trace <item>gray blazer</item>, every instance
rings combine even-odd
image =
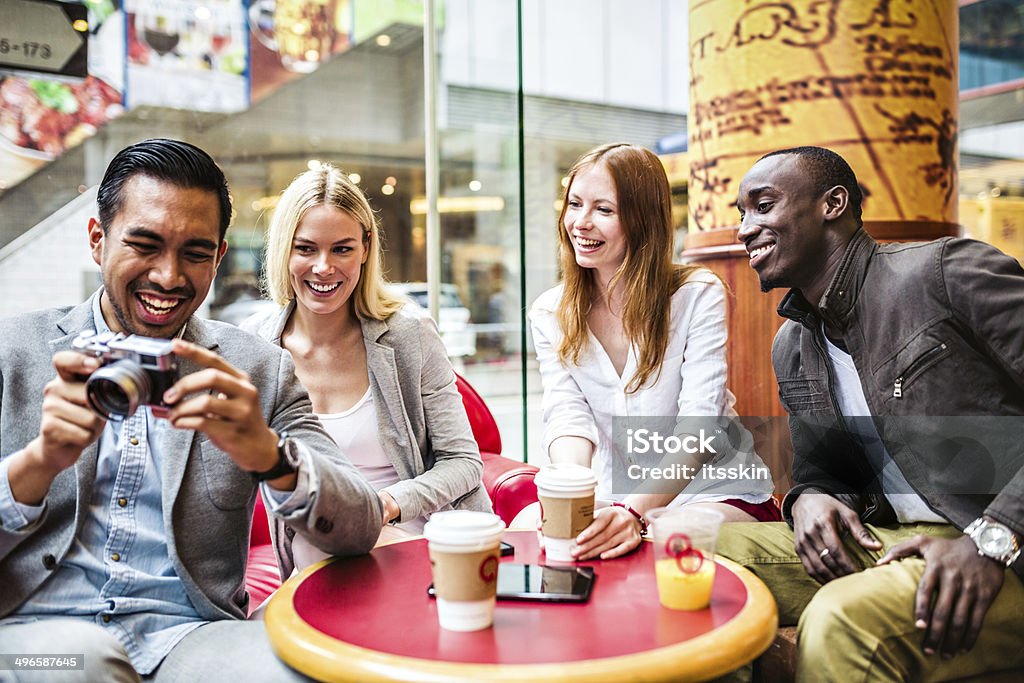
[[[296,379],[290,354],[224,323],[191,318],[183,338],[214,351],[248,374],[260,393],[260,402],[271,429],[288,431],[309,463],[310,504],[284,517],[274,517],[275,544],[283,577],[292,571],[289,542],[297,531],[316,547],[331,554],[357,554],[369,551],[379,535],[382,509],[376,492],[339,450],[312,413],[308,395]],[[257,483],[203,435],[192,430],[168,430],[162,476],[164,484],[162,502],[170,559],[193,604],[203,619],[244,618],[249,603],[244,581]],[[24,448],[39,432],[44,385],[55,376],[51,356],[66,348],[81,331],[93,328],[92,299],[75,307],[43,310],[0,320],[0,459]],[[21,531],[0,530],[0,618],[31,597],[69,550],[87,514],[97,464],[98,446],[94,443],[84,450],[76,465],[57,475],[46,497],[44,515]],[[198,370],[192,363],[182,362],[182,374]],[[294,531],[283,533],[285,525]]]
[[[401,522],[449,509],[492,510],[489,498],[482,484],[482,462],[455,381],[455,376],[434,322],[420,308],[410,305],[384,320],[361,320],[371,389],[376,408],[381,445],[402,480],[386,488],[401,508]],[[257,314],[243,323],[243,328],[279,345],[284,328],[294,309],[292,302],[284,308]]]

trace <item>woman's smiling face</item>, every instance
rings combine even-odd
[[[333,206],[319,205],[307,210],[295,230],[289,262],[290,281],[295,294],[296,303],[315,313],[324,315],[334,313],[349,304],[358,282],[368,254],[365,230],[351,215]]]
[[[574,250],[576,262],[580,267],[598,270],[599,281],[608,282],[624,261],[626,253],[626,242],[618,210],[618,194],[613,177],[605,164],[599,162],[581,170],[575,176],[569,189],[563,221],[566,232]]]

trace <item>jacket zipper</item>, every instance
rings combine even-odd
[[[900,399],[903,394],[903,385],[905,378],[912,374],[915,369],[928,359],[938,353],[946,349],[946,343],[941,343],[931,349],[918,358],[894,380],[894,385],[893,398]]]

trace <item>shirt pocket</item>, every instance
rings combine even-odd
[[[239,510],[247,505],[256,485],[255,481],[249,473],[241,470],[228,455],[219,449],[210,440],[203,440],[200,444],[201,459],[208,496],[215,507],[221,510]]]
[[[806,414],[828,412],[830,405],[829,399],[822,382],[812,379],[801,378],[797,379],[782,379],[778,380],[780,399],[784,408],[791,414]]]

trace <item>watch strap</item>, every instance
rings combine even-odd
[[[277,446],[278,460],[274,467],[264,472],[256,472],[252,473],[257,482],[261,482],[275,479],[295,472],[297,468],[296,463],[290,454],[291,441],[286,431],[281,431],[279,435]]]

